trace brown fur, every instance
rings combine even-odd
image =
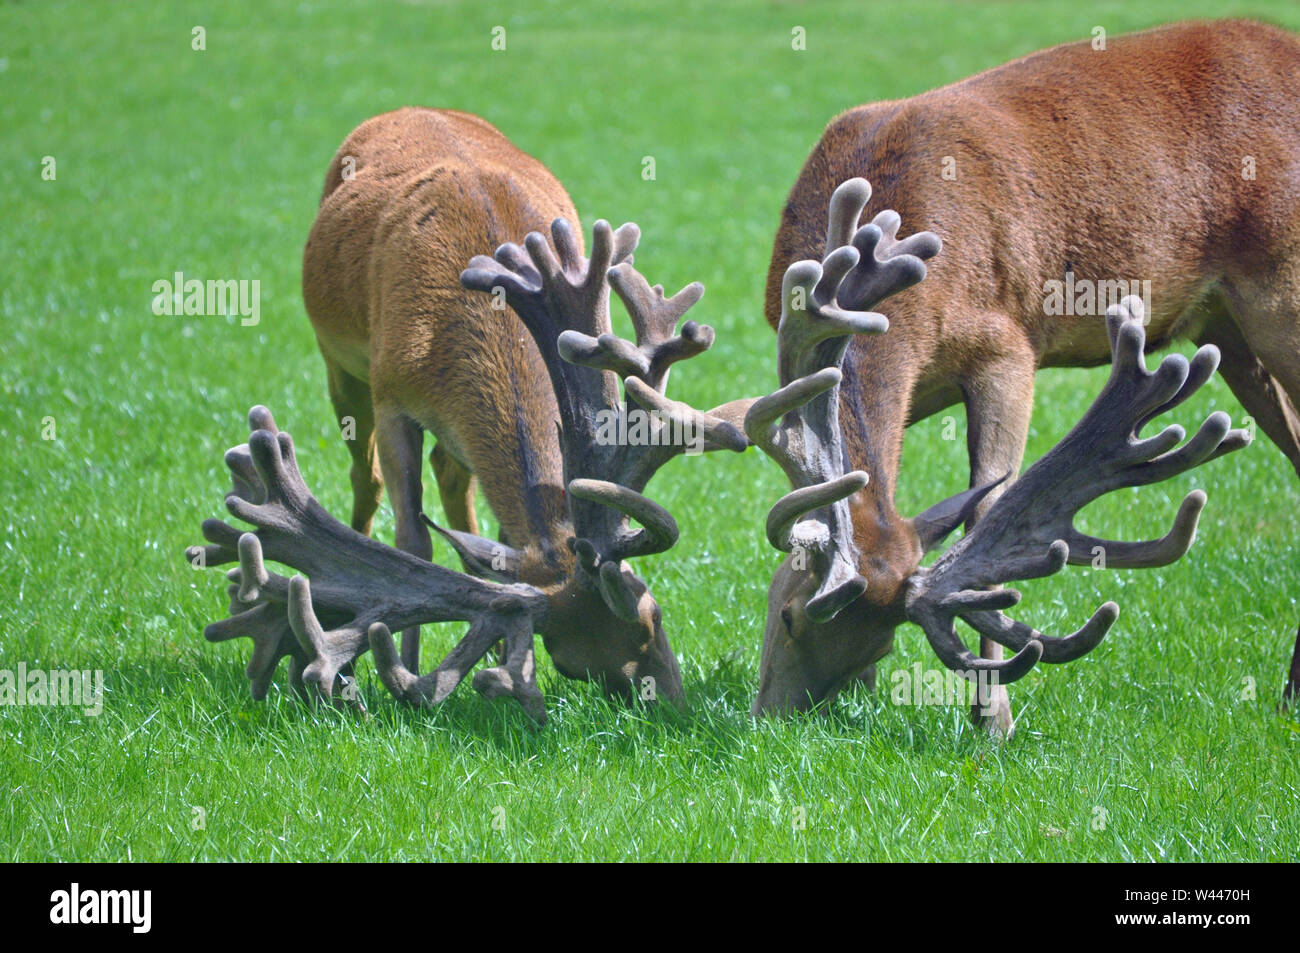
[[[1109,40],[1103,52],[1084,42],[1049,49],[911,99],[860,106],[833,119],[807,161],[784,208],[768,277],[765,314],[774,328],[780,316],[780,285],[788,264],[824,254],[826,205],[835,186],[853,176],[866,177],[875,189],[863,221],[888,207],[900,212],[905,232],[932,229],[945,242],[925,281],[886,302],[890,331],[854,340],[845,363],[840,412],[850,464],[870,472],[871,482],[853,501],[855,538],[870,587],[864,599],[884,621],[896,616],[901,584],[921,558],[914,531],[893,505],[905,425],[961,400],[967,404],[972,487],[1020,468],[1038,367],[1096,365],[1110,359],[1104,317],[1046,316],[1043,286],[1072,269],[1076,280],[1151,280],[1150,347],[1159,347],[1178,337],[1221,345],[1224,377],[1245,406],[1300,472],[1300,345],[1300,96],[1300,40],[1284,30],[1247,21],[1185,23]],[[879,653],[864,646],[839,650],[846,656],[828,684]],[[956,160],[956,180],[941,178],[946,155]],[[1244,156],[1254,156],[1257,178],[1242,178]]]
[[[346,377],[352,400],[335,398],[337,413],[358,418],[353,480],[374,489],[357,500],[352,526],[367,533],[378,495],[377,459],[384,451],[359,422],[373,415],[382,438],[385,420],[400,427],[408,423],[436,435],[435,465],[452,528],[473,531],[471,473],[476,475],[509,543],[518,547],[537,546],[558,557],[565,528],[559,448],[554,436],[555,400],[537,347],[512,312],[492,310],[490,297],[461,288],[458,275],[471,258],[532,231],[546,231],[554,217],[565,217],[581,235],[577,214],[565,190],[541,163],[516,148],[484,119],[456,111],[408,108],[369,119],[345,140],[329,168],[320,210],[304,253],[303,293],[331,378]],[[355,158],[355,174],[346,181],[342,174],[344,158]]]

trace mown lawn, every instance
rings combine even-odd
[[[362,662],[362,690],[375,717],[306,709],[281,690],[254,704],[242,675],[247,646],[205,644],[200,629],[225,611],[219,573],[195,573],[181,557],[203,518],[224,514],[222,451],[245,438],[244,412],[263,401],[295,435],[305,475],[322,503],[342,515],[350,502],[346,462],[299,289],[300,257],[330,155],[358,121],[403,104],[452,106],[484,115],[560,176],[585,220],[638,221],[645,235],[637,265],[673,288],[699,278],[709,290],[697,313],[719,331],[715,349],[674,374],[673,395],[702,405],[769,390],[775,381],[774,338],[760,315],[763,283],[779,206],[828,117],[858,102],[909,95],[1054,43],[1199,15],[1255,14],[1300,29],[1300,8],[1284,2],[1014,3],[680,3],[674,13],[625,2],[520,4],[308,2],[189,4],[0,4],[0,542],[0,667],[104,669],[107,695],[99,718],[72,708],[0,707],[0,859],[101,859],[1294,859],[1300,840],[1300,727],[1273,708],[1298,621],[1297,480],[1268,440],[1168,484],[1119,494],[1090,510],[1088,528],[1138,538],[1162,532],[1185,492],[1203,485],[1211,497],[1196,547],[1180,564],[1153,572],[1071,570],[1027,587],[1022,618],[1044,628],[1072,628],[1106,597],[1122,602],[1122,619],[1100,649],[1071,666],[1043,666],[1011,690],[1021,729],[1008,745],[991,744],[957,707],[895,706],[887,692],[893,672],[938,665],[919,630],[902,628],[877,694],[848,693],[823,717],[751,723],[767,582],[777,561],[762,535],[765,510],[785,488],[777,467],[759,455],[676,461],[650,487],[684,527],[672,553],[642,561],[681,659],[691,706],[685,714],[610,707],[590,688],[543,670],[551,723],[534,731],[520,711],[462,689],[439,711],[399,708]],[[260,280],[262,321],[153,315],[151,284],[175,273]],[[909,434],[899,505],[909,513],[965,485],[964,439],[944,440],[942,415]],[[1099,370],[1042,373],[1029,457],[1037,457],[1067,430],[1105,378]],[[1216,380],[1176,415],[1192,425],[1217,406],[1242,415],[1226,386]],[[457,636],[446,626],[425,636],[426,665]],[[807,51],[791,50],[792,27],[807,29]],[[507,50],[490,48],[495,25],[507,27]],[[206,50],[191,49],[193,27],[205,27]],[[55,157],[56,179],[42,179],[43,157]],[[656,179],[642,179],[643,157],[655,157]],[[376,534],[392,540],[386,507]]]

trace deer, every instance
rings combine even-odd
[[[472,684],[488,698],[511,696],[539,723],[547,716],[536,678],[534,634],[540,634],[557,670],[568,678],[598,680],[612,695],[682,703],[679,665],[663,630],[661,608],[627,560],[671,549],[680,532],[671,514],[641,492],[658,469],[682,453],[746,449],[742,403],[704,412],[664,396],[671,366],[711,348],[715,332],[683,317],[704,292],[696,282],[669,298],[631,265],[641,234],[636,225],[595,222],[590,259],[569,195],[545,167],[481,118],[452,110],[404,109],[369,119],[348,136],[330,164],[321,204],[304,252],[303,295],[327,369],[330,396],[350,451],[353,500],[349,526],[333,518],[306,488],[291,438],[262,404],[249,411],[249,439],[225,455],[234,482],[225,504],[252,532],[212,518],[202,524],[207,545],[186,551],[195,565],[229,565],[230,615],[204,629],[211,642],[247,636],[255,646],[247,671],[254,698],[265,698],[280,659],[290,658],[290,681],[298,691],[333,701],[360,656],[370,650],[381,681],[400,701],[439,705],[495,645],[500,663],[477,672]],[[455,619],[471,625],[436,670],[419,675],[419,625]],[[430,456],[448,528],[429,520],[422,511],[423,432],[437,439]],[[385,485],[395,517],[395,547],[371,539],[373,519]],[[500,541],[478,536],[474,504],[476,482],[501,525]],[[640,440],[610,438],[611,417],[647,414],[650,432]],[[611,287],[629,312],[636,340],[614,336],[608,311]],[[462,571],[433,564],[430,528],[447,541],[461,560]],[[268,570],[267,560],[298,570],[292,578]],[[403,631],[400,653],[391,637]]]
[[[1200,345],[1188,382],[1214,363],[1245,410],[1300,472],[1300,348],[1300,100],[1292,89],[1300,68],[1300,41],[1282,29],[1247,21],[1184,23],[1113,39],[1056,46],[913,98],[856,107],[832,119],[798,174],[781,214],[766,285],[765,314],[780,338],[791,266],[810,261],[844,268],[848,247],[859,254],[836,289],[835,310],[865,314],[889,293],[889,302],[870,328],[804,357],[798,346],[779,360],[810,368],[842,347],[842,358],[819,366],[842,373],[836,410],[812,404],[824,430],[834,420],[845,461],[841,479],[860,472],[870,477],[832,508],[814,493],[831,548],[811,574],[779,570],[770,596],[756,713],[820,705],[854,678],[874,679],[874,665],[915,603],[936,619],[951,614],[919,596],[942,570],[921,571],[922,555],[962,523],[971,541],[941,564],[978,578],[976,609],[950,593],[981,641],[978,659],[966,659],[940,624],[944,659],[1001,673],[992,702],[972,714],[995,734],[1009,735],[1014,724],[1006,687],[1030,657],[1003,658],[1004,643],[1025,653],[1037,638],[984,611],[1012,596],[986,593],[984,585],[1010,581],[993,542],[1014,523],[1037,540],[1028,513],[1051,520],[1074,563],[1092,556],[1057,518],[1086,493],[1061,494],[1058,510],[1033,496],[1044,489],[1020,476],[1038,368],[1103,365],[1131,352],[1139,312],[1147,352],[1184,339]],[[970,490],[909,520],[895,505],[905,428],[958,402],[966,407]],[[1079,313],[1052,304],[1062,286],[1107,289],[1106,300]],[[796,488],[819,485],[830,464],[784,462]],[[1106,547],[1106,566],[1150,565],[1151,552]],[[1150,300],[1135,308],[1116,283],[1134,277],[1151,281]],[[870,179],[891,210],[858,185],[832,204],[836,188],[859,176]],[[1195,528],[1191,502],[1177,517],[1178,541]],[[1089,643],[1106,619],[1094,619],[1070,645]],[[1243,437],[1225,432],[1214,454],[1238,448]],[[931,229],[899,239],[903,218]],[[991,560],[986,570],[963,569],[980,552]],[[1059,661],[1057,643],[1044,642],[1043,661]],[[1300,671],[1297,654],[1286,693],[1293,694]],[[1107,441],[1118,429],[1076,439]],[[1026,506],[1024,518],[1001,506]]]
[[[941,663],[980,686],[974,709],[988,718],[996,712],[998,690],[1028,674],[1040,662],[1065,664],[1097,648],[1119,616],[1119,606],[1107,601],[1074,634],[1048,635],[1003,614],[1021,601],[1021,593],[1002,584],[1053,575],[1069,563],[1091,564],[1100,549],[1113,567],[1154,568],[1174,563],[1190,550],[1207,497],[1199,488],[1187,494],[1166,536],[1141,542],[1116,542],[1080,532],[1073,523],[1081,509],[1110,491],[1161,482],[1250,444],[1252,436],[1219,410],[1209,415],[1191,439],[1177,423],[1148,438],[1139,436],[1146,424],[1185,401],[1212,377],[1221,360],[1217,346],[1203,344],[1190,360],[1172,353],[1152,372],[1145,368],[1147,318],[1142,297],[1128,295],[1106,310],[1111,373],[1097,398],[1062,440],[1014,481],[1011,472],[935,504],[911,520],[918,555],[895,599],[882,609],[870,603],[857,529],[862,492],[872,483],[869,471],[852,468],[854,429],[841,424],[852,344],[892,332],[889,317],[870,309],[927,278],[923,258],[904,249],[930,250],[936,237],[927,232],[896,241],[900,215],[887,209],[871,224],[855,227],[872,193],[866,179],[842,182],[830,199],[826,257],[792,263],[783,276],[778,339],[779,390],[750,404],[743,426],[749,439],[784,470],[793,488],[770,509],[765,527],[770,544],[788,555],[772,579],[755,715],[816,706],[832,697],[846,681],[874,665],[892,649],[895,629],[905,621],[918,625]],[[973,655],[956,631],[958,618],[993,643],[1016,650],[1009,660]],[[929,567],[920,567],[920,555],[935,549],[963,522],[970,529]],[[974,509],[992,496],[994,500],[977,522],[970,519]]]

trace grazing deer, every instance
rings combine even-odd
[[[855,337],[844,355],[838,417],[849,466],[871,476],[847,503],[853,548],[840,547],[842,561],[856,551],[854,571],[839,565],[831,582],[838,599],[806,604],[793,579],[773,590],[759,709],[797,707],[823,699],[876,658],[881,639],[903,618],[923,552],[957,522],[986,520],[1014,484],[989,485],[1020,469],[1032,406],[1034,373],[1042,366],[1093,366],[1111,360],[1116,336],[1104,316],[1134,278],[1151,286],[1144,331],[1149,350],[1179,338],[1217,347],[1225,380],[1246,409],[1300,471],[1300,336],[1300,95],[1300,41],[1283,30],[1248,21],[1180,24],[1112,40],[1101,50],[1086,42],[1057,47],[907,100],[861,106],[833,119],[804,166],[784,208],[767,281],[766,318],[779,327],[788,268],[853,242],[862,258],[838,289],[838,308],[860,312],[872,306],[866,276],[889,263],[905,281],[890,287],[889,333]],[[966,405],[971,488],[941,513],[906,520],[893,503],[905,427],[961,400]],[[862,193],[833,212],[828,235],[824,214],[836,186],[854,176],[867,176],[898,211],[885,211]],[[984,663],[1001,665],[1000,635],[976,619]],[[1003,686],[988,717],[995,730],[1009,732],[1012,718]],[[1059,308],[1062,289],[1090,288],[1094,302],[1081,308]],[[897,240],[900,215],[935,230]],[[912,288],[939,247],[945,247],[930,279]],[[863,210],[873,222],[854,233]]]
[[[910,521],[917,557],[891,600],[881,607],[872,603],[858,531],[863,492],[871,483],[868,471],[847,469],[854,457],[853,427],[841,427],[841,403],[851,379],[844,370],[855,336],[880,335],[891,327],[884,315],[866,310],[925,278],[922,259],[904,249],[931,246],[932,234],[897,243],[898,215],[888,210],[859,230],[855,225],[872,192],[863,178],[844,182],[831,197],[825,260],[795,262],[785,271],[778,334],[779,390],[751,404],[743,426],[752,441],[782,466],[794,488],[769,511],[766,533],[773,546],[789,554],[770,585],[760,690],[754,713],[805,707],[832,696],[840,684],[889,653],[896,626],[907,620],[919,625],[942,663],[981,685],[976,709],[992,718],[1000,689],[1028,673],[1039,662],[1069,662],[1096,648],[1118,615],[1118,606],[1108,601],[1075,634],[1049,637],[1001,613],[1021,600],[1018,591],[996,588],[1004,583],[1054,574],[1068,562],[1089,563],[1100,546],[1110,567],[1150,568],[1169,564],[1188,552],[1207,496],[1198,489],[1187,495],[1168,534],[1160,539],[1134,543],[1109,541],[1081,533],[1072,524],[1079,511],[1109,491],[1163,481],[1250,443],[1247,430],[1231,430],[1228,414],[1216,411],[1182,447],[1185,431],[1176,424],[1145,440],[1138,436],[1147,423],[1186,400],[1212,376],[1221,357],[1215,345],[1203,345],[1191,360],[1170,354],[1153,373],[1145,369],[1146,336],[1143,299],[1130,295],[1108,308],[1105,321],[1113,369],[1099,396],[1070,433],[1012,484],[1008,474],[935,505]],[[970,531],[927,569],[919,566],[921,554],[937,546],[997,489],[1003,489]],[[1017,650],[1010,660],[975,657],[955,632],[958,617],[995,644]]]
[[[534,678],[532,635],[540,632],[559,672],[573,678],[599,677],[610,691],[679,700],[681,679],[655,600],[625,560],[669,549],[678,536],[672,515],[640,493],[654,473],[674,456],[689,450],[745,449],[740,405],[705,414],[663,396],[671,364],[710,348],[714,332],[689,320],[676,335],[677,322],[704,292],[697,282],[668,300],[630,265],[640,230],[596,222],[591,259],[585,258],[572,204],[551,174],[480,118],[452,111],[407,109],[370,119],[345,140],[327,175],[325,194],[304,255],[304,296],[329,372],[331,398],[343,425],[354,422],[351,529],[337,522],[316,503],[301,479],[288,435],[279,433],[266,408],[253,408],[249,443],[226,455],[236,483],[226,505],[258,531],[245,534],[215,519],[204,523],[206,564],[233,563],[231,616],[205,630],[209,639],[254,638],[249,673],[255,697],[264,696],[279,658],[291,656],[294,676],[331,695],[337,678],[369,646],[383,682],[398,696],[414,702],[439,703],[494,643],[503,642],[503,664],[479,673],[474,686],[489,695],[513,694],[539,720],[545,712]],[[460,555],[466,574],[435,566],[421,508],[422,436],[426,429],[438,439],[431,458],[451,529],[437,528]],[[422,622],[468,620],[471,629],[437,670],[418,677],[418,627]],[[636,410],[652,418],[640,441],[611,439],[601,426],[630,411],[619,401],[619,378]],[[395,511],[397,549],[374,542],[367,535],[384,483]],[[474,534],[473,476],[502,525],[501,543]],[[631,315],[636,343],[612,335],[607,304],[611,285]],[[266,571],[264,557],[307,573],[291,581]],[[399,658],[388,630],[405,629]],[[554,248],[534,228],[549,221]],[[528,231],[525,248],[505,241]]]

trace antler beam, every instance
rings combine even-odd
[[[830,201],[827,252],[822,262],[800,261],[787,268],[782,286],[782,315],[778,328],[779,390],[753,404],[743,424],[750,439],[781,466],[795,489],[771,508],[766,526],[771,545],[788,553],[798,548],[808,553],[819,586],[804,608],[815,622],[830,619],[864,592],[868,582],[858,571],[860,554],[854,542],[847,500],[869,482],[865,471],[849,471],[838,418],[838,402],[841,367],[851,337],[856,334],[881,334],[889,328],[886,316],[866,310],[922,279],[927,272],[922,257],[931,257],[941,249],[937,236],[927,232],[897,242],[898,215],[883,211],[870,225],[856,226],[872,192],[865,179],[848,179],[836,189]]]

